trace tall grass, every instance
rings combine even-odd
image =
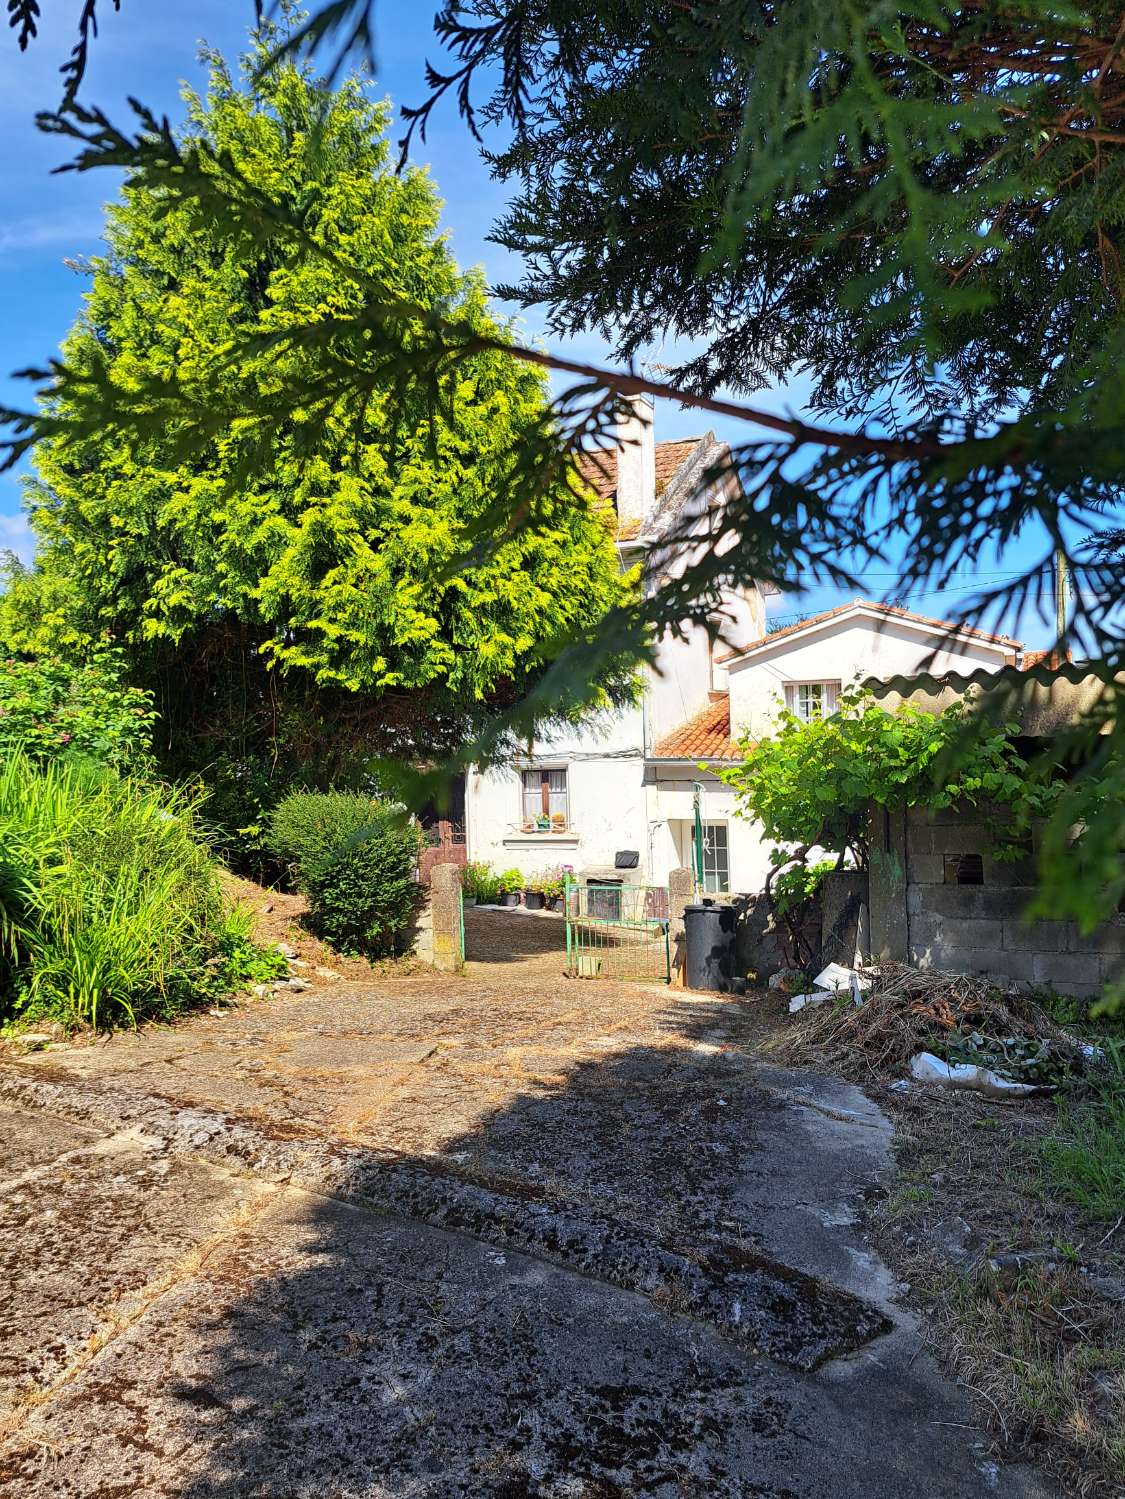
[[[103,1027],[167,1016],[216,992],[232,944],[243,940],[240,926],[227,912],[212,859],[196,828],[197,802],[189,796],[103,770],[57,764],[37,767],[17,750],[0,761],[0,964],[4,968],[1,1004],[24,1017]]]
[[[1104,1063],[1090,1075],[1088,1097],[1075,1104],[1065,1098],[1060,1102],[1056,1127],[1044,1140],[1041,1148],[1046,1175],[1051,1186],[1065,1193],[1093,1218],[1108,1221],[1119,1219],[1125,1211],[1125,1041],[1117,1037],[1098,1037],[1098,1042],[1104,1053]]]

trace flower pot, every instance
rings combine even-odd
[[[505,907],[515,907],[520,905],[521,901],[521,897],[520,892],[504,892],[499,898],[499,904]]]
[[[527,908],[531,910],[542,910],[546,901],[543,893],[539,891],[524,890],[524,903]]]
[[[475,906],[477,903],[477,898],[474,896],[462,895],[462,901],[463,907],[467,908]]]
[[[563,909],[563,896],[553,896],[546,899],[546,909],[557,913]]]

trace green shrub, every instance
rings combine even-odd
[[[154,715],[150,693],[123,684],[123,668],[119,652],[104,650],[85,664],[66,663],[55,658],[0,660],[0,755],[19,748],[37,763],[53,760],[88,760],[122,769],[145,767],[151,748]]]
[[[380,804],[362,794],[338,791],[327,792],[293,791],[282,799],[270,814],[268,840],[271,851],[288,865],[299,884],[303,874],[333,857],[355,837],[371,826],[380,809]]]
[[[481,862],[469,862],[464,868],[462,875],[462,887],[464,895],[483,903],[494,903],[499,893],[499,877],[489,864]]]
[[[525,884],[525,875],[518,869],[512,868],[501,873],[498,877],[498,894],[503,895],[515,893],[523,889]]]
[[[272,851],[289,864],[299,887],[308,898],[312,921],[319,934],[339,951],[380,958],[395,952],[419,905],[420,889],[413,875],[422,841],[419,829],[406,820],[403,808],[347,792],[296,792],[285,798],[269,818]]]
[[[227,908],[209,850],[196,831],[196,802],[181,795],[86,765],[34,764],[20,751],[0,762],[0,953],[3,1005],[19,1017],[104,1027],[169,1016],[239,985],[229,970],[247,963],[248,918]]]

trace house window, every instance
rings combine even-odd
[[[703,828],[703,890],[708,893],[727,893],[730,887],[728,829],[726,823],[704,823]]]
[[[543,825],[544,821],[553,828],[569,827],[569,816],[567,774],[566,769],[550,769],[542,768],[522,771],[522,817],[524,824]]]
[[[836,711],[840,682],[809,682],[789,684],[786,689],[786,706],[796,717],[806,722],[829,715]]]

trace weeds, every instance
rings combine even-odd
[[[5,1003],[20,1018],[102,1028],[170,1015],[242,984],[242,976],[259,961],[251,948],[247,916],[229,909],[220,891],[215,865],[196,828],[197,803],[188,797],[101,769],[53,764],[37,767],[18,751],[0,763],[0,955]]]
[[[1115,1039],[1099,1038],[1105,1057],[1104,1065],[1091,1071],[1083,1098],[1076,1101],[1067,1096],[1059,1103],[1057,1125],[1040,1146],[1045,1176],[1052,1187],[1068,1195],[1089,1217],[1102,1221],[1116,1221],[1125,1211],[1125,1043]]]
[[[1045,1438],[1056,1444],[1052,1466],[1066,1478],[1075,1493],[1101,1496],[1120,1495],[1125,1473],[1125,1342],[1115,1310],[1091,1293],[1075,1267],[1053,1272],[1030,1270],[1020,1276],[1015,1286],[1004,1291],[986,1269],[973,1279],[957,1278],[947,1290],[946,1348],[964,1384],[983,1396],[991,1413],[998,1418],[1007,1447],[1030,1452]]]

